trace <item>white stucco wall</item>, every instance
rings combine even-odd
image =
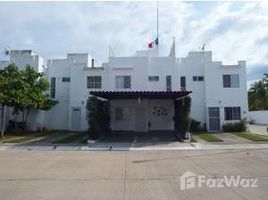
[[[249,120],[253,122],[254,124],[267,125],[268,125],[268,110],[264,110],[262,111],[250,111],[249,114]]]
[[[51,60],[48,60],[47,65],[48,66],[47,73],[48,80],[51,86],[51,78],[54,77],[56,78],[56,89],[55,96],[54,100],[58,101],[58,105],[57,103],[51,110],[47,111],[46,112],[46,124],[47,128],[52,129],[57,129],[68,130],[69,128],[69,122],[68,124],[69,116],[69,112],[70,90],[70,85],[72,81],[71,79],[71,82],[62,82],[62,77],[70,77],[70,68],[67,61],[64,59],[55,59]]]
[[[174,123],[173,119],[174,115],[174,105],[172,100],[158,100],[150,99],[152,100],[144,99],[141,100],[135,99],[131,100],[111,100],[111,126],[112,130],[123,130],[136,131],[139,129],[136,127],[139,119],[137,119],[136,111],[139,109],[144,109],[144,123],[145,127],[146,127],[144,131],[155,130],[174,130]],[[127,119],[121,120],[116,120],[115,116],[116,114],[116,108],[128,109],[129,115]],[[161,114],[159,115],[154,111],[160,109],[162,106],[166,111],[166,115]],[[150,126],[147,124],[150,123]]]
[[[206,114],[206,121],[208,125],[208,107],[220,107],[220,123],[221,127],[224,123],[236,122],[236,120],[231,120],[226,121],[224,117],[224,107],[241,107],[241,119],[248,118],[248,107],[247,98],[246,69],[245,62],[241,61],[236,65],[224,65],[220,62],[211,62],[205,63],[205,79],[206,77],[205,86],[205,104],[207,116]],[[239,81],[240,83],[238,88],[223,88],[223,74],[239,74]]]

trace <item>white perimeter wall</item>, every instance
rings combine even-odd
[[[249,114],[249,120],[252,120],[254,124],[268,125],[268,110],[264,110],[266,111],[250,111]]]

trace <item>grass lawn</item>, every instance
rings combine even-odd
[[[215,135],[211,133],[205,132],[195,132],[194,134],[198,136],[200,138],[208,142],[223,142],[223,140],[219,138]]]
[[[75,133],[71,135],[69,135],[61,139],[54,141],[53,142],[53,143],[62,144],[72,143],[73,142],[78,141],[78,140],[83,138],[84,136],[85,138],[86,133]]]
[[[268,141],[268,136],[253,134],[246,132],[234,132],[232,133],[240,137],[253,141]]]
[[[0,139],[0,143],[21,143],[29,141],[34,139],[38,139],[48,135],[49,134],[33,133],[28,134],[30,133],[26,134],[20,135],[13,134],[5,136],[3,139]]]

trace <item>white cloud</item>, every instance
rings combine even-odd
[[[0,33],[0,49],[8,44],[17,49],[34,48],[47,58],[54,56],[61,56],[69,52],[89,52],[99,60],[106,60],[108,55],[108,47],[111,43],[116,53],[124,56],[134,54],[138,50],[146,48],[148,42],[156,37],[156,2],[36,2],[0,2],[0,9],[1,26]],[[214,60],[222,60],[226,63],[233,63],[240,59],[247,60],[249,69],[253,69],[264,64],[268,64],[268,4],[264,2],[259,3],[253,2],[172,2],[159,2],[159,28],[161,53],[167,55],[174,35],[177,43],[177,56],[184,56],[191,50],[196,50],[206,42],[206,49],[213,51]]]

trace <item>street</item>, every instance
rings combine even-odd
[[[67,200],[80,199],[91,199],[95,200],[104,199],[157,199],[161,200],[168,199],[259,199],[267,199],[268,195],[268,149],[256,149],[216,150],[194,150],[154,151],[121,151],[111,152],[101,151],[97,152],[79,151],[0,151],[0,188],[1,200],[34,200],[63,199]],[[211,178],[220,178],[224,176],[238,175],[248,178],[257,178],[257,188],[247,188],[237,187],[225,188],[210,188],[206,186],[183,190],[180,189],[180,176],[187,171]]]

